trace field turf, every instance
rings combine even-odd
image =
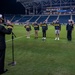
[[[13,31],[16,36],[16,38],[14,38],[14,50],[16,65],[14,66],[8,66],[8,63],[12,62],[12,46],[11,35],[6,35],[6,46],[7,46],[6,50],[5,65],[5,69],[6,67],[9,71],[6,73],[2,75],[75,75],[75,30],[73,30],[72,37],[72,41],[67,41],[66,37],[67,33],[66,34],[66,29],[65,25],[62,25],[61,31],[60,34],[60,40],[54,40],[55,38],[55,33],[54,28],[53,26],[49,26],[48,29],[47,33],[47,37],[46,41],[42,41],[42,33],[41,26],[39,32],[39,37],[38,39],[34,39],[34,30],[32,27],[31,35],[30,39],[27,39],[26,36],[26,32],[23,26],[14,26]]]

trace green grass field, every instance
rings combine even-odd
[[[66,28],[64,24],[61,29],[60,36],[60,40],[58,41],[57,39],[55,42],[54,38],[55,40],[55,33],[54,28],[53,26],[49,26],[47,33],[47,37],[46,41],[42,41],[42,34],[41,27],[39,33],[39,37],[38,39],[34,39],[34,31],[32,28],[31,34],[31,38],[29,39],[27,39],[25,35],[26,33],[26,32],[23,26],[14,26],[13,31],[15,33],[16,37],[14,40],[15,54],[15,60],[17,64],[14,66],[8,66],[8,62],[9,64],[12,60],[12,49],[11,44],[12,44],[11,40],[11,35],[6,35],[6,39],[7,43],[6,41],[7,46],[6,53],[5,68],[7,68],[9,71],[6,73],[2,75],[75,75],[75,30],[73,31],[72,38],[73,38],[72,41],[67,41],[66,37],[67,33],[66,35]],[[10,40],[9,42],[8,40],[9,40]]]

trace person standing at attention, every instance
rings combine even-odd
[[[30,35],[31,27],[28,21],[24,26],[24,27],[26,30],[26,37],[29,38],[30,38]]]
[[[68,41],[71,41],[72,39],[72,31],[74,28],[74,24],[73,20],[68,20],[68,24],[66,26],[67,33],[67,37]]]
[[[35,33],[35,39],[39,38],[38,37],[39,25],[36,21],[35,23],[31,25],[34,27]]]
[[[61,25],[58,20],[57,20],[53,22],[53,26],[55,27],[55,37],[56,35],[55,40],[59,40],[60,31],[61,29]]]
[[[11,22],[8,20],[7,23],[7,29],[4,27],[3,22],[2,14],[0,14],[0,74],[2,74],[8,71],[9,70],[5,69],[4,68],[5,64],[4,66],[5,60],[5,53],[6,47],[5,38],[5,34],[11,34],[12,32],[12,27],[13,27]]]
[[[42,28],[42,40],[46,40],[46,32],[48,29],[47,20],[46,20],[42,23],[40,23],[40,25]]]

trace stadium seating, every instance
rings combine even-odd
[[[26,22],[28,19],[29,21],[32,16],[25,16],[18,21],[20,22]]]
[[[11,20],[13,22],[17,22],[22,23],[23,21],[23,23],[27,21],[28,19],[30,23],[35,22],[37,19],[38,24],[39,23],[44,21],[48,18],[48,24],[49,23],[50,23],[57,19],[58,17],[58,15],[51,15],[49,18],[48,17],[50,15],[44,15],[46,16],[42,15],[41,16],[39,15],[30,16],[32,15],[28,16],[24,15],[4,15],[5,19]],[[67,23],[68,21],[71,17],[71,15],[60,15],[59,18],[60,23]],[[75,22],[75,15],[72,15],[72,18]]]
[[[46,20],[48,16],[41,16],[38,20],[37,22],[39,23],[45,21]]]
[[[70,18],[70,15],[60,15],[59,19],[60,23],[67,23]]]
[[[12,21],[13,22],[17,22],[23,17],[20,15],[15,15],[15,16]]]
[[[6,14],[5,16],[4,14],[4,19],[8,20],[12,20],[14,16],[15,15],[10,14]]]
[[[48,20],[49,24],[50,23],[57,19],[57,15],[53,16],[50,16]]]
[[[33,16],[29,22],[35,22],[38,18],[40,16]]]
[[[72,17],[75,23],[75,15],[72,15]]]

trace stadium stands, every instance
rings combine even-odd
[[[59,19],[60,23],[67,23],[70,18],[70,15],[60,15]]]
[[[34,15],[32,16],[31,15],[29,16],[29,15],[27,16],[27,15],[15,15],[15,16],[14,15],[5,15],[5,19],[11,20],[12,22],[19,22],[19,23],[22,23],[23,22],[23,23],[26,22],[28,19],[30,23],[35,22],[37,20],[38,23],[45,21],[48,18],[48,23],[50,23],[52,22],[58,18],[58,15],[46,15],[44,16],[44,15]],[[60,21],[60,23],[67,23],[69,19],[71,19],[71,15],[61,15],[59,16],[59,21]],[[72,15],[72,18],[75,21],[75,15]],[[48,17],[49,17],[49,18]]]
[[[49,17],[48,22],[52,22],[57,19],[57,15],[53,16],[51,16]]]
[[[29,22],[35,22],[38,18],[40,16],[33,16]]]
[[[11,14],[7,15],[9,14],[5,14],[4,17],[4,19],[8,20],[12,20],[14,17],[15,16]]]
[[[72,17],[75,23],[75,15],[72,15]]]
[[[50,23],[57,19],[59,19],[60,23],[67,23],[68,19],[73,19],[75,22],[75,0],[17,0],[17,2],[19,2],[24,6],[25,10],[25,14],[23,15],[5,15],[5,19],[11,20],[13,22],[17,22],[22,23],[23,21],[23,23],[27,21],[28,19],[30,23],[37,21],[39,23],[45,21],[47,19],[48,19],[48,23]],[[38,13],[41,12],[40,14]]]
[[[15,16],[12,21],[13,22],[17,22],[23,17],[20,15],[15,15]]]
[[[42,22],[46,20],[48,16],[40,16],[40,17],[37,21],[38,23]]]
[[[32,16],[25,16],[18,21],[20,22],[26,22],[28,19],[29,21]]]

